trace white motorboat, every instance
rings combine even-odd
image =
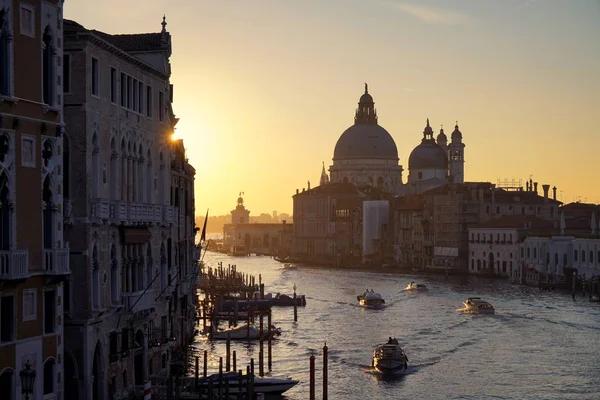
[[[371,288],[371,291],[367,290],[361,295],[357,296],[357,300],[358,300],[360,305],[364,307],[371,308],[379,308],[384,306],[385,301],[380,294],[375,292]]]
[[[284,269],[293,269],[297,268],[297,265],[292,263],[284,263],[283,266]]]
[[[429,290],[427,286],[425,284],[421,284],[413,282],[410,282],[405,289],[407,291],[427,291]]]
[[[254,375],[253,390],[254,393],[263,393],[273,395],[280,395],[295,386],[300,381],[290,378],[261,378]],[[248,382],[248,375],[242,375],[240,380],[240,375],[235,372],[227,372],[222,374],[222,379],[223,385],[228,385],[228,391],[230,395],[236,394],[239,392],[246,393]],[[206,392],[209,388],[211,381],[214,394],[220,389],[220,379],[218,373],[200,379],[197,386],[199,390]]]
[[[209,335],[209,339],[222,340],[230,339],[233,340],[253,340],[260,339],[260,330],[256,326],[252,325],[248,328],[248,324],[243,324],[236,327],[220,330],[213,328]],[[281,330],[271,325],[271,337],[278,336],[281,334]],[[264,327],[263,330],[264,339],[268,339],[269,337],[268,327]]]
[[[476,314],[494,314],[495,310],[493,306],[489,303],[485,301],[478,297],[470,297],[463,303],[464,307],[461,311]]]
[[[372,363],[373,368],[382,373],[406,373],[408,366],[408,358],[398,343],[397,339],[390,337],[387,343],[378,345],[374,351]]]

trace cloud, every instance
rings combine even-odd
[[[467,15],[440,7],[431,6],[404,2],[383,1],[383,3],[388,6],[401,11],[429,23],[434,23],[454,25],[459,25],[468,23],[472,21],[471,17]]]

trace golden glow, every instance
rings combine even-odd
[[[163,12],[167,11],[167,27],[173,38],[172,75],[175,114],[180,118],[176,138],[183,138],[189,159],[196,170],[196,210],[210,208],[213,215],[226,214],[234,207],[238,192],[245,191],[245,203],[253,215],[275,211],[291,213],[295,189],[318,185],[322,162],[331,166],[334,146],[341,133],[350,126],[365,79],[374,98],[380,124],[388,130],[396,141],[406,182],[409,153],[420,143],[427,116],[436,132],[443,123],[447,135],[458,119],[465,143],[465,180],[495,182],[499,179],[529,178],[558,187],[559,200],[570,202],[577,196],[589,202],[600,200],[600,186],[595,185],[600,145],[596,117],[600,104],[600,55],[596,38],[600,36],[597,2],[554,2],[547,6],[535,1],[521,8],[523,1],[481,2],[467,8],[466,3],[435,0],[426,3],[391,1],[354,2],[351,8],[344,1],[300,2],[265,0],[246,2],[172,0],[165,11],[165,3],[154,0],[106,1],[79,0],[65,3],[65,18],[73,19],[87,27],[111,33],[160,32]]]

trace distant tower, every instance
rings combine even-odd
[[[459,129],[458,122],[457,120],[454,130],[451,135],[451,142],[448,148],[449,174],[454,183],[464,183],[464,151],[465,145],[462,141],[462,134]]]
[[[235,209],[231,211],[232,220],[232,224],[236,225],[237,224],[246,224],[250,222],[249,217],[250,211],[246,209],[244,205],[244,201],[242,197],[243,192],[240,192],[239,196],[237,200],[237,205]]]
[[[447,137],[444,132],[443,126],[442,124],[440,131],[440,132],[437,137],[437,143],[446,153],[447,155]]]
[[[324,185],[328,183],[329,183],[329,178],[326,172],[326,170],[323,162],[322,170],[320,180],[320,185]]]

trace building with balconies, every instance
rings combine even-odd
[[[170,198],[173,151],[173,131],[176,121],[171,108],[173,89],[170,80],[171,38],[164,19],[159,33],[113,35],[86,28],[76,22],[64,20],[64,55],[65,117],[66,122],[64,196],[69,205],[69,218],[65,220],[64,231],[70,246],[73,270],[64,303],[66,318],[65,329],[66,355],[65,394],[68,399],[125,399],[147,380],[160,380],[168,377],[170,361],[180,344],[175,339],[174,325],[177,320],[173,313],[177,306],[176,288],[177,276],[173,229],[179,222]]]
[[[58,0],[39,1],[0,0],[0,397],[7,399],[20,398],[21,388],[19,373],[28,361],[37,374],[31,399],[63,399],[64,360],[63,355],[63,280],[70,272],[68,247],[63,239],[63,117],[62,42],[60,33],[62,28],[63,2]]]

